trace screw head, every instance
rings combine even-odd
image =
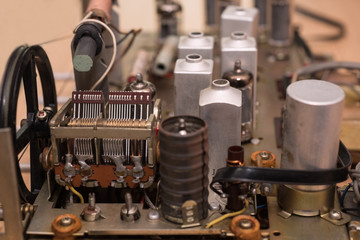
[[[61,218],[60,222],[62,226],[70,226],[72,223],[72,219],[70,217],[66,216],[62,218]]]
[[[41,110],[39,111],[38,111],[36,116],[38,120],[42,121],[46,120],[47,116],[47,112],[42,110]]]
[[[158,211],[156,210],[150,210],[150,212],[148,214],[148,218],[151,220],[156,220],[160,219],[160,215]]]
[[[262,160],[268,160],[270,157],[269,153],[265,151],[261,152],[260,151],[259,156],[260,156]]]
[[[217,202],[211,202],[209,205],[210,210],[217,211],[219,211],[221,208],[220,204]]]
[[[342,219],[342,213],[339,211],[335,209],[334,209],[330,211],[329,216],[330,218],[334,220],[338,220]]]
[[[243,219],[239,222],[239,226],[243,229],[249,229],[253,227],[253,225],[251,221],[247,219]]]

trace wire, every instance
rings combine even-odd
[[[107,30],[111,36],[113,43],[113,52],[112,57],[109,64],[107,68],[97,82],[92,86],[90,90],[92,90],[96,89],[99,84],[102,83],[102,82],[109,72],[114,64],[117,51],[116,39],[114,34],[112,30],[104,23],[98,20],[94,19],[87,19],[86,20],[87,16],[91,16],[92,12],[89,12],[89,13],[77,26],[74,31],[75,33],[79,27],[83,24],[86,23],[95,23],[99,24]]]
[[[330,61],[332,62],[315,63],[304,67],[299,68],[296,72],[294,72],[291,82],[292,83],[298,80],[298,76],[306,74],[312,74],[323,70],[332,69],[344,68],[347,69],[360,69],[360,63],[354,62]]]
[[[73,193],[77,196],[79,197],[81,204],[84,204],[84,199],[82,195],[80,193],[74,189],[74,187],[69,184],[67,184],[67,185],[71,191]]]
[[[263,208],[267,206],[266,204],[262,204],[262,205],[257,206],[257,209],[259,209]]]
[[[117,45],[118,45],[124,41],[130,34],[134,34],[135,30],[133,29],[131,30],[123,35],[125,36],[123,37],[119,40],[117,41]],[[112,45],[105,45],[105,48],[111,48],[114,46]]]
[[[313,59],[313,54],[309,46],[306,42],[301,36],[298,28],[295,28],[294,33],[294,41],[298,46],[302,47],[306,55],[309,59],[311,62]]]
[[[30,144],[31,143],[28,143],[23,151],[21,155],[18,159],[18,161],[20,161],[26,151]]]
[[[350,182],[347,187],[345,189],[341,196],[340,201],[340,206],[344,206],[343,203],[344,205],[344,201],[346,194],[350,188],[352,184]]]
[[[152,202],[148,195],[147,196],[146,192],[144,192],[144,197],[145,201],[149,206],[151,209],[156,210],[157,209],[153,203]]]
[[[119,57],[115,62],[110,72],[108,73],[110,74],[114,71],[115,67],[116,66],[117,66],[128,51],[132,45],[138,33],[140,33],[142,29],[138,29],[133,31],[133,35],[131,39],[127,45],[124,49],[122,53]],[[131,29],[130,33],[132,31]]]
[[[335,35],[323,36],[318,36],[315,40],[331,41],[338,40],[344,37],[345,35],[345,28],[343,24],[337,21],[324,16],[307,9],[299,6],[295,6],[295,11],[307,17],[314,19],[318,21],[334,27],[338,29],[338,33],[334,34]]]
[[[207,224],[205,228],[207,229],[220,222],[227,218],[234,217],[241,214],[245,212],[245,211],[248,207],[249,206],[249,202],[246,200],[245,199],[245,204],[244,208],[239,211],[231,213],[226,214],[214,220]]]

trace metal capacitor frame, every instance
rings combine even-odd
[[[209,59],[203,59],[201,55],[197,54],[188,54],[185,59],[178,59],[176,62],[174,72],[174,91],[175,89],[174,101],[175,115],[184,115],[199,116],[199,104],[200,91],[210,86],[212,80],[213,66],[213,60]]]
[[[181,59],[185,58],[187,55],[192,54],[200,54],[203,58],[204,59],[212,59],[213,57],[214,41],[214,37],[212,36],[206,36],[201,32],[191,32],[186,36],[181,36],[179,40],[178,49],[178,58]]]
[[[200,92],[200,98],[199,102],[200,108],[200,117],[207,122],[209,130],[209,179],[213,178],[217,170],[226,166],[227,150],[229,146],[237,145],[241,145],[241,117],[242,95],[241,91],[231,87],[228,80],[222,79],[213,80],[211,87],[205,89]],[[220,197],[212,191],[209,194],[209,204],[216,203],[222,205],[227,204]]]

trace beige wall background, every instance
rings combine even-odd
[[[1,35],[0,54],[0,73],[2,77],[7,59],[15,47],[25,43],[30,44],[36,44],[64,36],[69,36],[63,40],[43,45],[49,56],[54,72],[68,72],[72,71],[70,48],[71,37],[72,31],[82,17],[81,0],[13,0],[11,1],[3,1],[0,10],[0,29]],[[358,12],[360,8],[360,0],[347,0],[343,1],[335,0],[296,0],[297,4],[307,7],[343,22],[347,28],[346,38],[336,42],[328,42],[310,41],[310,44],[315,52],[327,52],[334,55],[336,60],[360,61],[360,35],[358,27],[360,20]],[[129,29],[142,27],[143,31],[153,32],[157,30],[158,21],[156,13],[155,0],[118,0],[119,6],[114,6],[119,12],[121,29],[125,31]],[[184,32],[204,30],[205,24],[205,0],[179,0],[183,7],[181,24]],[[300,26],[305,37],[310,40],[312,35],[320,33],[330,33],[334,30],[324,25],[295,14],[294,22]],[[245,6],[252,6],[252,0],[241,0]]]

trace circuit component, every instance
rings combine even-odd
[[[160,170],[161,180],[160,184],[161,190],[160,195],[162,203],[161,211],[164,217],[169,221],[188,225],[196,223],[196,219],[203,219],[207,217],[208,213],[208,153],[208,144],[207,125],[202,119],[190,116],[174,116],[163,121],[160,127],[159,137],[160,143]],[[188,200],[192,200],[193,204],[189,203],[185,204]],[[188,209],[192,209],[188,213],[184,214]]]
[[[147,188],[153,183],[156,161],[155,149],[156,145],[156,138],[155,129],[158,119],[158,115],[154,116],[154,108],[159,109],[160,101],[152,102],[152,92],[129,92],[119,91],[109,92],[109,99],[106,103],[101,91],[74,91],[71,99],[67,102],[50,123],[51,127],[55,173],[56,180],[61,186],[70,183],[75,187],[94,187],[99,186],[103,188],[113,187],[118,188],[128,187],[133,188],[138,187]]]
[[[226,166],[227,150],[229,146],[237,145],[241,145],[241,123],[242,92],[236,89],[231,88],[228,80],[220,79],[213,81],[211,87],[205,89],[200,92],[200,98],[199,102],[200,108],[200,117],[204,119],[207,122],[209,130],[209,179],[212,179],[218,169]],[[212,190],[209,195],[209,203],[215,202],[216,203],[222,201]]]

